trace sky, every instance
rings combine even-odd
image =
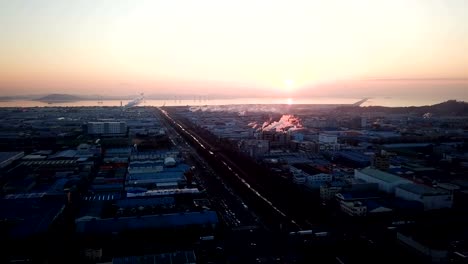
[[[127,95],[142,92],[149,94],[185,94],[249,96],[323,96],[388,96],[397,95],[420,96],[445,96],[468,100],[468,0],[357,0],[301,1],[213,0],[181,1],[134,0],[130,1],[110,0],[71,1],[55,0],[0,0],[0,95],[54,93]]]

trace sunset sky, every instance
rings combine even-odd
[[[129,95],[138,92],[147,93],[257,95],[326,95],[337,96],[446,95],[455,99],[468,99],[468,0],[423,0],[301,1],[209,0],[188,1],[166,0],[101,1],[97,0],[83,1],[44,0],[40,1],[0,0],[0,90],[2,95],[52,93]]]

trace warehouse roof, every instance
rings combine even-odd
[[[202,212],[178,213],[173,214],[155,215],[136,217],[127,217],[104,219],[92,219],[84,218],[76,220],[76,229],[78,233],[109,233],[126,231],[131,230],[154,229],[188,226],[191,225],[206,225],[217,224],[218,219],[215,211],[204,211]]]
[[[397,187],[404,190],[415,194],[427,196],[446,195],[448,194],[448,192],[444,190],[431,187],[420,184],[409,183],[407,184],[403,184]]]
[[[389,183],[394,183],[400,181],[407,181],[406,179],[393,174],[389,173],[376,169],[369,167],[368,167],[361,170],[359,171],[362,173],[373,177],[386,182]]]

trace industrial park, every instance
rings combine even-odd
[[[466,103],[453,101],[423,108],[374,108],[355,105],[318,106],[296,105],[167,106],[160,107],[138,106],[143,96],[132,104],[120,107],[81,107],[1,108],[1,211],[2,244],[6,246],[1,262],[98,263],[312,263],[394,263],[402,259],[417,263],[465,263],[467,258],[468,184],[467,128],[468,118]]]
[[[0,263],[25,264],[375,264],[468,263],[468,0],[316,1],[131,0],[23,1],[0,1],[0,254]]]

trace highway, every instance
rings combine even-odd
[[[211,167],[204,159],[200,157],[196,150],[190,145],[187,142],[162,114],[164,112],[160,112],[162,119],[166,126],[168,136],[174,147],[180,151],[187,163],[194,166],[195,168],[193,172],[194,181],[205,190],[213,208],[218,212],[223,223],[230,228],[234,228],[244,226],[263,226],[256,215],[252,212],[241,198],[223,180]]]
[[[222,152],[191,130],[182,122],[163,109],[159,109],[162,117],[166,120],[171,136],[175,135],[184,147],[191,160],[201,168],[197,174],[197,181],[206,188],[209,195],[222,219],[234,232],[230,240],[237,241],[230,247],[234,247],[240,243],[238,236],[246,228],[250,229],[251,225],[261,226],[265,231],[273,231],[275,235],[265,241],[259,242],[262,236],[255,235],[255,242],[251,243],[255,252],[259,249],[258,245],[263,244],[270,253],[272,248],[280,255],[285,254],[284,250],[292,245],[293,250],[298,248],[289,242],[293,239],[298,239],[298,245],[303,248],[305,255],[315,260],[319,259],[326,263],[343,263],[372,262],[393,263],[398,259],[414,260],[411,255],[401,251],[397,254],[391,253],[399,250],[399,246],[394,242],[392,234],[383,226],[374,225],[372,231],[367,230],[365,225],[354,223],[335,221],[331,226],[309,222],[316,219],[317,215],[300,215],[300,222],[292,216],[295,210],[288,210],[287,204],[296,200],[297,196],[278,204],[275,199],[282,196],[271,196],[272,186],[262,186],[262,179],[252,181],[252,175],[248,175],[242,168],[242,164],[236,164]],[[316,234],[316,230],[323,230],[323,228],[330,229],[330,234],[323,241],[318,237],[302,240],[300,235],[290,235],[309,232]],[[275,240],[278,245],[267,243]],[[363,251],[368,253],[362,255]]]
[[[259,217],[262,225],[271,230],[277,230],[286,229],[288,231],[295,231],[309,228],[301,225],[294,219],[287,214],[265,196],[261,192],[246,181],[246,172],[220,152],[214,152],[214,148],[200,137],[185,128],[183,124],[175,119],[164,109],[158,108],[161,112],[162,116],[176,132],[184,137],[198,152],[194,158],[203,164],[204,160],[216,171],[215,175],[223,175],[223,178],[217,177],[222,184],[224,189],[234,197],[234,199],[239,201],[243,208],[248,211]],[[209,171],[208,174],[203,176],[211,178]],[[197,157],[198,155],[203,156],[203,158]],[[225,209],[230,207],[227,205]]]

